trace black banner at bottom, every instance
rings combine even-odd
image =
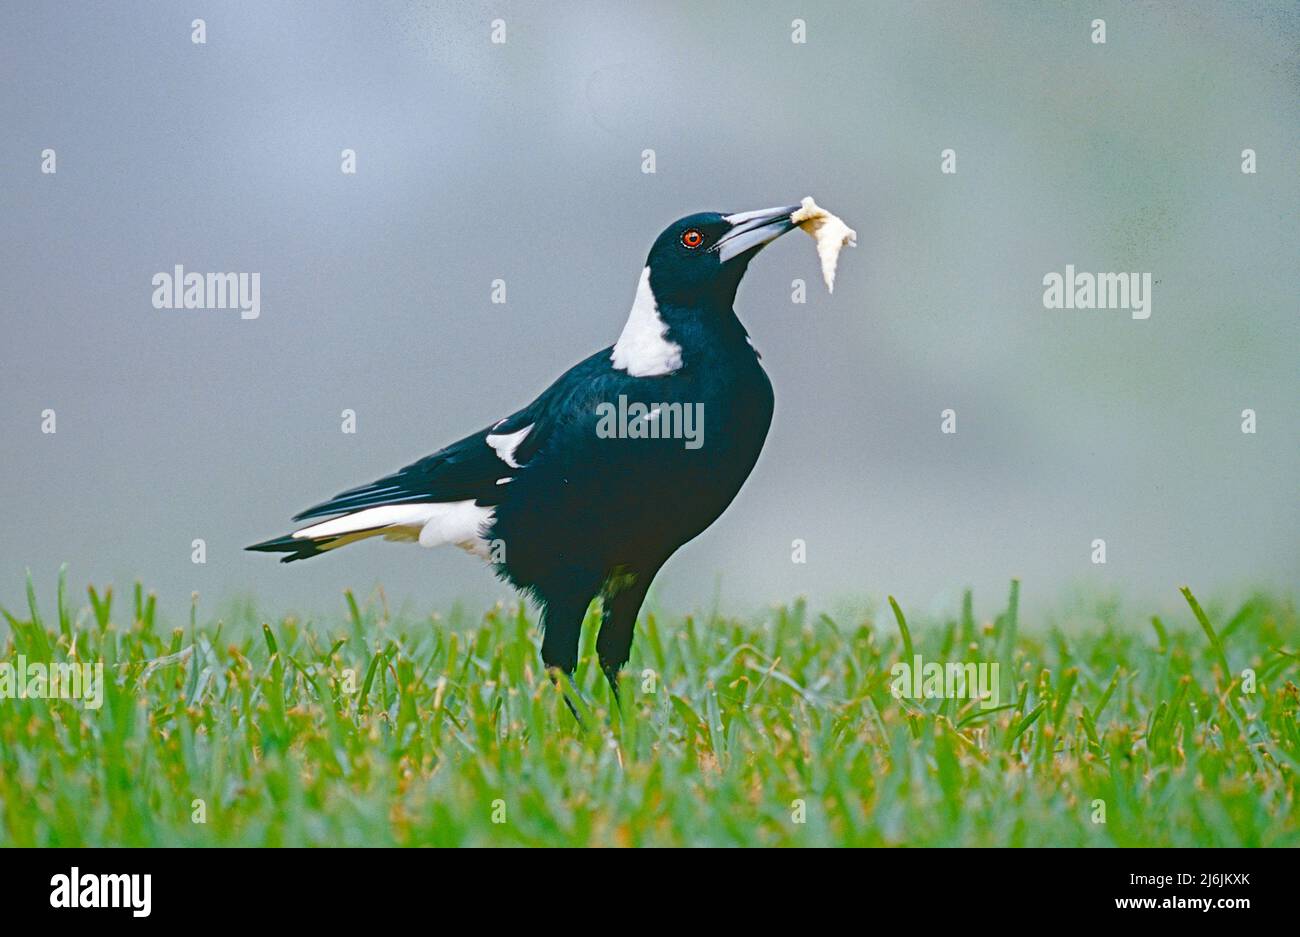
[[[795,915],[834,912],[865,921],[898,911],[941,928],[951,925],[950,913],[1041,913],[1073,921],[1133,918],[1182,926],[1195,919],[1219,926],[1280,915],[1295,906],[1282,884],[1293,879],[1287,852],[1268,850],[863,850],[851,856],[827,850],[795,857],[788,851],[762,855],[694,850],[672,856],[623,854],[616,858],[575,851],[545,858],[514,851],[290,850],[258,849],[202,850],[5,850],[6,924],[35,919],[71,926],[189,924],[213,915],[246,912],[261,924],[374,925],[378,915],[415,913],[434,926],[441,909],[454,905],[459,916],[476,907],[495,917],[508,907],[525,919],[553,913],[560,895],[565,918],[600,901],[613,901],[610,914],[663,914],[666,921],[684,912],[683,897],[694,894],[690,906],[751,914],[784,905]]]

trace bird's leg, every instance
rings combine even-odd
[[[590,593],[584,598],[565,596],[547,596],[542,621],[543,634],[541,656],[553,683],[560,687],[560,672],[568,678],[568,689],[582,698],[573,679],[577,666],[582,622],[590,602]],[[562,694],[568,707],[581,727],[586,728],[579,712],[562,685]]]
[[[558,667],[547,667],[547,672],[552,682],[560,691],[566,705],[578,724],[580,730],[586,731],[586,724],[569,694],[570,691],[586,704],[585,700],[573,680],[573,674],[564,672]],[[561,678],[567,681],[568,686],[567,690]]]
[[[602,662],[602,671],[611,690],[615,705],[616,710],[620,708],[621,704],[621,698],[619,686],[619,673],[622,671],[620,666],[606,664]]]
[[[602,670],[614,696],[615,704],[619,702],[619,673],[629,659],[637,613],[643,602],[653,575],[623,573],[617,577],[611,577],[604,592],[604,606],[601,626],[597,639],[597,650]]]

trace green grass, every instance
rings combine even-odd
[[[988,622],[977,621],[968,595],[963,614],[948,621],[905,620],[906,600],[873,621],[809,618],[802,603],[758,621],[642,618],[618,716],[605,711],[610,699],[587,647],[578,682],[592,709],[581,731],[538,664],[536,621],[523,611],[490,610],[480,621],[390,620],[382,600],[359,604],[349,593],[334,620],[227,623],[197,620],[170,632],[159,627],[153,598],[137,587],[127,603],[91,591],[89,608],[72,610],[61,583],[48,618],[29,587],[29,610],[10,613],[2,660],[105,661],[108,687],[99,711],[73,701],[0,699],[0,845],[645,845],[1300,845],[1297,618],[1291,603],[1259,595],[1238,608],[1205,610],[1188,591],[1183,612],[1164,621],[1119,618],[1086,634],[1067,634],[1020,620],[1015,583],[1005,609]],[[906,646],[930,660],[1002,661],[1002,708],[987,711],[971,700],[895,700],[890,669]],[[1243,692],[1242,670],[1255,672],[1255,692]],[[207,822],[193,822],[201,799]]]

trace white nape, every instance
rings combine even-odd
[[[489,545],[483,535],[495,516],[493,508],[477,505],[472,499],[454,502],[430,502],[369,508],[309,526],[293,533],[293,538],[315,540],[339,538],[339,542],[328,545],[328,549],[371,536],[381,536],[390,540],[418,541],[421,546],[428,547],[451,544],[485,558],[489,555]]]
[[[531,424],[513,433],[503,434],[490,434],[486,436],[485,441],[510,468],[517,468],[521,467],[514,457],[519,445],[533,429],[535,424]]]
[[[682,366],[681,347],[666,338],[668,327],[659,314],[657,302],[650,285],[650,269],[647,265],[641,276],[632,308],[621,334],[613,349],[611,360],[613,367],[635,377],[652,377],[672,373]]]

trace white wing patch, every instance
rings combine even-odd
[[[528,436],[535,424],[531,424],[514,433],[504,434],[490,434],[486,436],[485,441],[510,468],[517,468],[521,467],[514,457],[520,443]]]
[[[650,268],[646,266],[642,273],[629,317],[613,349],[611,360],[613,367],[635,377],[651,377],[672,373],[682,366],[681,347],[666,339],[668,327],[659,314],[657,302],[650,285]]]
[[[293,533],[294,539],[343,539],[326,547],[331,549],[370,536],[381,536],[390,540],[418,541],[424,547],[452,544],[484,558],[489,556],[489,545],[484,535],[494,518],[494,509],[476,504],[473,500],[454,502],[432,502],[374,507],[312,525]]]

